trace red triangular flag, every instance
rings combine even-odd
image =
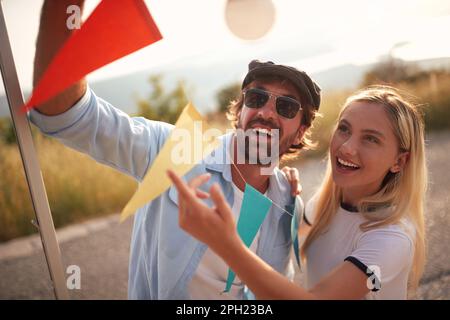
[[[23,107],[24,112],[50,99],[89,73],[105,65],[161,39],[162,37],[143,0],[103,0],[96,8],[79,30],[75,31],[58,52],[50,64],[35,88],[29,101]]]

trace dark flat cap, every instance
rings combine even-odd
[[[249,70],[242,84],[242,89],[255,79],[266,76],[278,76],[289,80],[298,89],[303,101],[312,106],[317,110],[319,109],[321,97],[320,94],[321,89],[305,72],[290,66],[276,64],[271,61],[265,62],[261,62],[257,60],[254,60],[249,63]]]

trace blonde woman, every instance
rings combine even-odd
[[[218,186],[214,186],[209,190],[216,207],[210,209],[196,196],[195,191],[202,178],[196,178],[187,185],[173,173],[168,173],[180,193],[179,222],[182,228],[212,248],[253,292],[259,299],[406,299],[408,290],[416,287],[423,271],[425,244],[423,202],[427,181],[424,148],[424,134],[423,121],[415,105],[407,101],[394,88],[383,86],[365,88],[349,97],[343,107],[330,144],[328,169],[321,187],[316,195],[307,205],[306,218],[311,221],[312,227],[301,248],[302,257],[306,260],[306,288],[293,283],[271,268],[245,246],[238,236],[232,214]]]

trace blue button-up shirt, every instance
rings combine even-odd
[[[99,162],[112,167],[133,177],[140,183],[172,130],[172,125],[139,117],[131,117],[97,96],[89,87],[86,93],[71,109],[57,116],[46,116],[34,110],[29,113],[30,120],[46,134],[56,138],[66,145],[89,155]],[[187,288],[207,247],[178,227],[178,200],[176,188],[172,186],[164,193],[138,210],[135,216],[130,249],[128,294],[130,299],[189,299]],[[290,262],[291,236],[290,229],[291,217],[276,206],[272,206],[261,227],[259,240],[256,253],[277,271],[292,277],[292,266]],[[210,181],[202,188],[207,191],[213,182],[220,185],[228,203],[232,205],[234,198],[230,164],[204,159],[183,177],[188,181],[193,177],[206,172],[212,173]],[[290,186],[280,170],[276,167],[270,179],[267,195],[273,202],[282,207],[292,204],[293,199],[290,195]],[[213,152],[226,152],[229,148],[233,134],[227,134],[221,138],[222,144]]]

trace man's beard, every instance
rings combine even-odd
[[[272,122],[258,118],[249,122],[245,131],[239,119],[237,126],[236,135],[237,149],[237,155],[238,163],[254,164],[262,166],[270,166],[275,163],[278,164],[279,160],[284,153],[287,152],[291,144],[286,143],[292,139],[279,140],[282,135],[281,128]],[[253,126],[257,125],[258,124],[271,129],[272,136],[265,134],[260,134],[254,131]]]

